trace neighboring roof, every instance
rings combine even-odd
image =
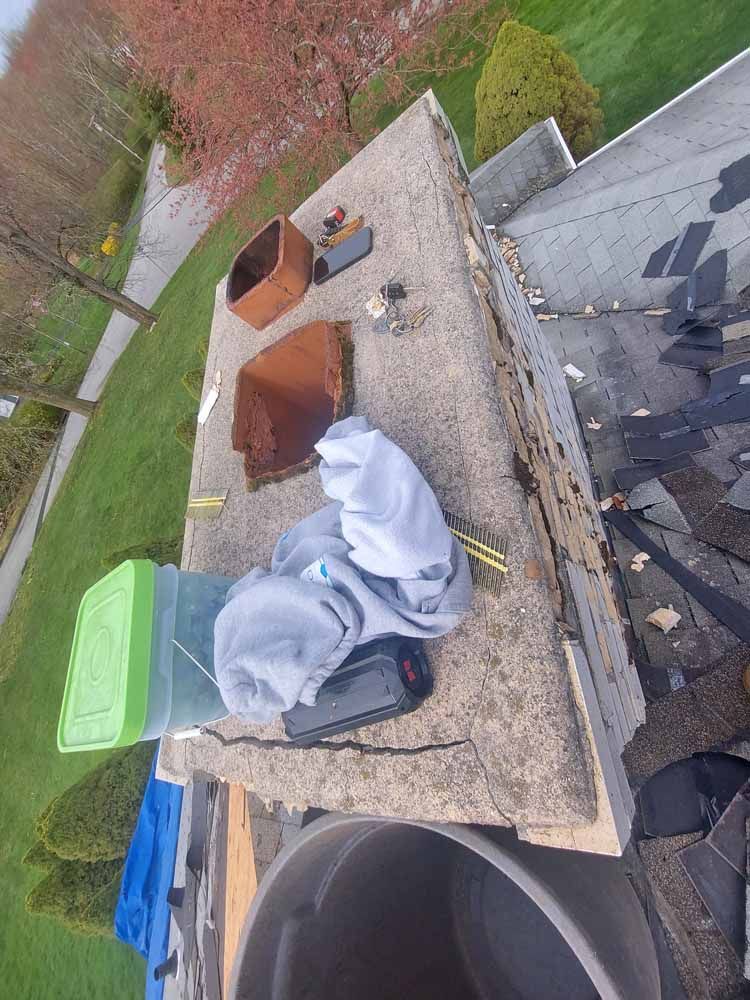
[[[519,244],[519,256],[528,275],[527,285],[541,285],[552,310],[579,311],[587,302],[606,309],[616,298],[624,307],[639,308],[661,303],[681,279],[643,279],[640,275],[652,252],[677,235],[691,221],[715,220],[714,230],[700,258],[704,260],[720,248],[728,250],[728,285],[725,296],[732,298],[746,284],[750,254],[750,199],[722,214],[711,212],[710,200],[720,187],[719,172],[750,152],[750,50],[745,51],[715,73],[581,163],[563,182],[531,198],[502,226]]]

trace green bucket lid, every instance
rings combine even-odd
[[[123,563],[84,593],[79,608],[58,729],[58,748],[62,753],[133,745],[142,734],[147,717],[155,584],[155,565],[147,560],[130,560]]]

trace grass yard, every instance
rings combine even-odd
[[[518,20],[560,39],[565,50],[577,60],[586,79],[600,89],[604,120],[603,142],[612,139],[742,50],[750,44],[750,0],[727,0],[719,5],[712,0],[695,0],[688,6],[678,0],[663,0],[659,4],[644,0],[576,0],[566,3],[556,0],[510,0],[507,4]],[[474,157],[474,91],[482,69],[482,61],[433,82],[433,89],[457,130],[470,170],[478,164]],[[400,109],[388,106],[378,118],[381,127],[397,115]],[[499,0],[490,0],[494,8],[504,6]]]
[[[3,712],[0,716],[0,781],[3,791],[0,813],[0,891],[6,907],[0,927],[0,978],[20,1000],[51,996],[58,1000],[78,1000],[82,997],[140,998],[143,994],[144,964],[134,953],[113,940],[74,937],[50,920],[27,916],[22,903],[33,876],[19,861],[31,841],[34,817],[55,796],[98,762],[100,755],[58,755],[55,735],[77,605],[84,590],[103,574],[102,561],[116,549],[181,534],[189,481],[190,455],[175,439],[174,428],[181,418],[195,414],[198,404],[181,385],[182,374],[201,365],[197,344],[209,331],[216,285],[244,237],[274,212],[292,208],[279,203],[270,180],[253,199],[241,229],[231,216],[216,223],[185,261],[158,300],[159,323],[151,334],[139,329],[117,364],[32,552],[15,604],[0,634],[0,674]],[[654,7],[640,0],[564,4],[543,0],[520,0],[518,17],[543,30],[559,34],[590,80],[601,87],[609,137],[622,130],[738,51],[750,35],[750,0],[733,0],[721,7],[698,0],[688,18],[675,0]],[[472,67],[435,82],[435,90],[458,129],[468,155],[473,147],[473,93],[480,67]],[[87,299],[84,327],[102,330],[109,309]],[[380,122],[385,125],[398,109],[385,109]]]

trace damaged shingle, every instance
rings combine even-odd
[[[631,458],[636,460],[647,459],[661,460],[671,458],[684,452],[699,452],[709,448],[709,442],[701,429],[668,437],[626,437],[626,445]]]
[[[710,257],[693,272],[688,279],[676,288],[667,298],[667,304],[671,309],[691,311],[703,305],[717,302],[721,297],[726,282],[727,270],[727,250],[719,250]]]
[[[628,434],[638,436],[660,435],[687,429],[687,421],[680,410],[669,413],[637,417],[633,416],[620,416],[620,423],[623,431]]]
[[[690,533],[691,529],[675,500],[658,479],[651,479],[635,487],[628,495],[628,504],[631,509],[636,511],[644,518],[662,526],[678,532]]]
[[[704,247],[714,225],[713,221],[707,222],[690,222],[677,237],[667,242],[652,254],[642,275],[644,278],[666,276],[687,276],[692,272]]]
[[[681,469],[696,469],[696,464],[690,452],[683,452],[662,461],[650,461],[639,464],[615,469],[613,474],[618,486],[623,490],[630,490],[637,485],[651,478],[659,477],[666,473]]]
[[[683,405],[682,409],[690,426],[695,429],[719,426],[723,424],[740,422],[750,419],[750,391],[739,391],[734,393],[705,397],[699,400],[690,402]]]

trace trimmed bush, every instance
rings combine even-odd
[[[482,162],[513,141],[531,126],[553,115],[574,156],[579,160],[593,149],[603,121],[598,90],[584,80],[574,59],[563,51],[557,39],[514,21],[507,21],[500,28],[493,49],[485,63],[475,92],[476,114],[475,155]]]
[[[36,841],[26,852],[22,859],[22,864],[39,869],[49,873],[60,861],[59,857],[48,850],[44,844],[40,841]]]
[[[58,920],[74,931],[86,934],[113,934],[114,904],[112,900],[113,887],[117,887],[114,897],[115,903],[122,874],[122,861],[118,860],[90,864],[60,860],[54,867],[27,895],[25,905],[29,913],[48,916]]]
[[[191,454],[193,452],[197,430],[197,415],[189,415],[182,418],[177,424],[175,428],[175,435],[180,444]]]
[[[183,535],[172,538],[137,544],[113,553],[102,560],[103,567],[109,571],[117,567],[124,561],[134,559],[148,559],[159,565],[172,564],[179,567],[181,559],[183,540]]]
[[[204,368],[196,368],[185,373],[182,377],[182,385],[194,400],[200,401],[201,397],[204,378]]]
[[[106,861],[124,858],[129,847],[155,751],[153,743],[139,743],[131,747],[116,751],[82,779],[59,796],[46,808],[37,821],[36,832],[45,847],[62,859],[90,862]]]
[[[204,363],[204,365],[207,360],[209,349],[210,336],[206,335],[199,340],[197,347],[198,352]]]
[[[123,870],[121,866],[109,883],[96,892],[83,913],[81,930],[86,933],[114,935],[114,918],[122,877]]]

